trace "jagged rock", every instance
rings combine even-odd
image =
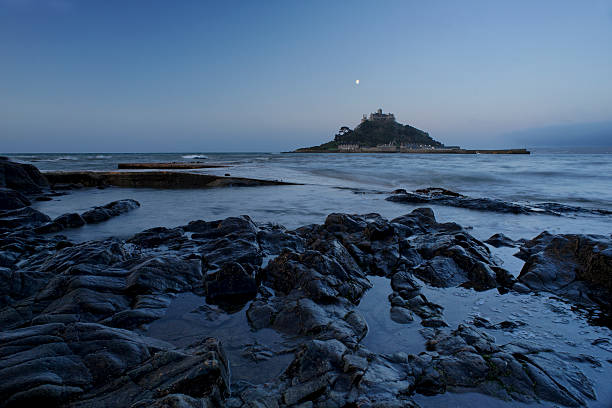
[[[493,246],[497,248],[504,247],[516,247],[518,243],[505,235],[501,233],[498,233],[493,235],[486,240],[484,242]]]
[[[0,211],[0,230],[5,229],[6,231],[24,229],[32,229],[51,221],[51,219],[46,215],[29,207],[20,208],[20,209],[5,211]]]
[[[35,166],[27,164],[17,163],[7,160],[0,160],[0,188],[7,188],[16,190],[23,193],[32,194],[40,193],[44,187],[48,189],[49,185],[46,179]]]
[[[268,254],[272,254],[279,255],[285,248],[295,252],[303,252],[305,247],[305,243],[303,238],[293,232],[289,232],[280,226],[263,227],[257,234],[257,239],[263,251]]]
[[[39,234],[56,233],[62,231],[65,227],[59,223],[53,221],[48,223],[47,223],[35,228],[34,231]]]
[[[58,224],[65,228],[77,228],[85,225],[85,221],[79,214],[75,213],[66,213],[54,219],[53,222]]]
[[[219,397],[225,393],[229,385],[227,363],[219,343],[214,339],[208,339],[185,349],[177,349],[166,343],[127,331],[90,323],[54,324],[41,325],[5,332],[0,338],[1,350],[0,377],[11,380],[0,383],[0,400],[5,407],[29,406],[40,404],[51,406],[63,405],[79,396],[79,401],[72,405],[82,407],[127,406],[140,400],[165,397],[170,394],[181,393],[194,397]]]
[[[163,256],[154,256],[143,261],[138,259],[138,264],[134,265],[129,271],[126,281],[126,291],[140,294],[161,293],[188,291],[195,287],[201,286],[202,278],[201,262],[196,259],[183,259],[175,255],[165,255]]]
[[[24,270],[38,270],[42,272],[48,272],[59,273],[64,271],[74,265],[82,264],[109,265],[126,260],[128,255],[120,241],[112,239],[105,241],[92,241],[79,244],[51,253],[41,253],[27,260],[21,267]]]
[[[503,201],[497,199],[468,197],[452,191],[441,188],[430,187],[425,189],[416,190],[415,192],[407,192],[402,189],[395,190],[386,200],[394,202],[414,204],[432,204],[471,209],[472,210],[502,213],[523,214],[543,214],[559,216],[568,213],[581,213],[603,215],[607,215],[612,214],[612,212],[604,209],[596,209],[571,206],[555,203],[538,203],[531,205],[526,205]]]
[[[12,189],[8,188],[0,187],[0,210],[12,210],[25,207],[30,205],[31,203],[24,195]]]
[[[191,237],[197,244],[206,270],[215,270],[230,262],[238,262],[249,272],[254,272],[261,265],[263,258],[263,253],[257,239],[258,229],[248,216],[230,217],[224,220],[209,222],[200,220],[191,222],[181,229],[192,233]]]
[[[521,205],[488,198],[476,198],[468,197],[445,189],[433,188],[418,190],[413,193],[407,192],[402,192],[387,197],[386,200],[394,202],[417,204],[426,203],[472,209],[482,211],[487,211],[503,213],[526,214],[530,212],[529,208]]]
[[[85,222],[90,224],[103,222],[111,218],[139,207],[141,206],[137,201],[130,199],[125,199],[112,202],[100,207],[96,207],[91,210],[87,211],[80,216],[85,220]]]
[[[365,290],[371,286],[365,276],[356,265],[351,269],[345,269],[335,258],[326,256],[316,251],[307,251],[301,255],[290,252],[286,252],[270,262],[264,272],[264,280],[269,286],[282,293],[287,294],[297,288],[303,290],[308,297],[316,301],[332,301],[339,296],[343,297],[353,302],[357,302]]]
[[[236,304],[243,305],[256,296],[257,290],[257,285],[254,278],[238,263],[225,263],[217,272],[207,275],[205,283],[206,287],[207,302],[215,304]]]
[[[152,248],[163,244],[167,245],[181,239],[183,236],[183,230],[179,228],[170,229],[163,227],[157,227],[146,230],[135,235],[127,241],[133,243],[145,248]]]
[[[416,406],[410,398],[413,393],[434,394],[452,390],[478,391],[511,401],[548,401],[555,404],[578,405],[596,397],[591,384],[575,364],[577,357],[515,343],[500,345],[484,333],[464,324],[451,333],[443,316],[443,308],[424,297],[426,285],[472,287],[478,289],[520,287],[496,264],[487,247],[454,223],[438,223],[431,209],[420,209],[389,221],[376,214],[355,215],[330,214],[323,225],[310,225],[291,231],[272,225],[259,226],[245,216],[216,221],[196,221],[175,229],[153,228],[125,240],[115,239],[74,244],[61,237],[39,236],[30,227],[0,233],[0,378],[9,378],[0,384],[0,406],[51,405],[79,407],[131,406],[135,408],[175,406],[349,407],[354,406],[389,407]],[[423,326],[419,331],[427,340],[428,351],[415,356],[400,350],[392,354],[373,353],[362,345],[369,328],[357,305],[371,285],[367,275],[378,275],[390,280],[388,311],[392,320],[408,325],[417,315]],[[137,334],[173,330],[172,319],[179,319],[178,327],[194,318],[214,331],[225,321],[232,321],[229,353],[252,353],[252,359],[233,354],[229,357],[243,369],[268,370],[270,366],[283,374],[259,384],[250,380],[233,382],[229,396],[229,363],[218,341],[212,338],[186,347],[178,347]],[[475,316],[473,324],[491,330],[512,331],[523,323],[507,319],[495,324]],[[594,245],[583,258],[599,266],[607,249]],[[548,243],[529,245],[529,258],[545,250]],[[262,339],[282,337],[282,346],[273,346]],[[206,338],[208,332],[204,329],[192,338]],[[232,315],[247,302],[248,307]]]
[[[596,399],[591,383],[566,355],[547,349],[528,347],[511,343],[503,346],[496,345],[493,338],[466,325],[459,325],[458,329],[450,333],[439,332],[434,338],[428,341],[428,349],[438,353],[418,356],[415,366],[421,368],[417,381],[416,391],[428,394],[441,392],[448,387],[476,388],[483,392],[500,398],[528,402],[543,400],[566,406],[582,406],[586,404],[586,399]],[[429,370],[428,367],[433,367],[435,371]]]
[[[534,290],[551,292],[586,304],[595,303],[609,308],[612,295],[612,238],[598,235],[577,235],[573,234],[559,235],[554,235],[544,232],[525,244],[518,255],[526,261],[519,276],[519,281]]]
[[[100,223],[109,220],[112,216],[109,210],[101,207],[86,211],[81,216],[85,221],[85,222],[89,224]]]

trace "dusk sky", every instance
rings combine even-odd
[[[341,125],[356,126],[362,114],[381,108],[394,113],[399,122],[418,127],[444,143],[469,147],[520,147],[531,144],[612,144],[612,1],[320,1],[188,1],[0,0],[0,152],[48,152],[279,151],[328,142]],[[567,128],[572,131],[555,140]]]

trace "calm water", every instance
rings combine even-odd
[[[189,161],[198,160],[232,166],[228,168],[201,170],[206,173],[288,181],[302,184],[290,186],[244,187],[191,190],[167,190],[118,188],[77,190],[49,202],[35,203],[37,208],[52,217],[68,212],[78,212],[122,198],[133,198],[141,203],[141,208],[106,222],[63,232],[74,240],[100,239],[110,236],[127,237],[146,228],[161,226],[173,227],[197,219],[210,220],[245,214],[260,223],[273,222],[292,228],[311,223],[321,223],[330,212],[366,213],[376,212],[388,218],[411,212],[416,206],[384,201],[390,191],[399,188],[410,190],[433,186],[442,187],[475,197],[486,197],[524,203],[551,202],[612,210],[612,154],[538,153],[528,156],[356,154],[349,155],[256,153],[252,154],[32,154],[10,155],[12,159],[34,164],[42,170],[115,170],[119,162]],[[612,337],[609,328],[591,325],[583,313],[574,311],[570,305],[545,295],[498,294],[496,290],[478,293],[460,288],[439,289],[424,289],[428,299],[445,306],[444,317],[452,327],[475,316],[486,317],[496,322],[508,319],[526,322],[525,326],[513,332],[489,331],[502,344],[511,341],[527,341],[575,355],[584,354],[592,356],[603,365],[580,364],[580,368],[594,381],[599,401],[588,403],[592,407],[609,407],[612,400],[612,390],[608,385],[612,348],[590,344],[597,339]],[[612,234],[612,217],[591,215],[562,216],[499,214],[432,205],[438,220],[459,222],[480,240],[500,231],[513,238],[531,238],[545,230],[557,233]],[[372,277],[373,289],[367,292],[358,308],[368,323],[369,330],[363,344],[374,352],[391,353],[398,350],[417,353],[424,349],[424,340],[415,325],[400,325],[390,320],[388,303],[384,302],[391,290],[387,279]],[[191,311],[204,304],[202,299],[182,298],[174,302],[167,317],[152,325],[150,335],[166,332],[168,327],[175,327],[181,335],[175,338],[163,338],[179,345],[194,335],[211,330],[227,344],[232,361],[236,362],[235,378],[249,378],[251,367],[243,363],[229,331],[244,326],[243,314],[236,314],[230,323],[202,318]],[[477,394],[446,394],[418,401],[425,406],[463,406],[467,405],[518,406]],[[514,248],[490,249],[511,273],[517,276],[524,263],[513,256]],[[272,347],[279,347],[278,339],[256,338]],[[275,374],[284,367],[265,366]]]

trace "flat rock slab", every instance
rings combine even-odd
[[[75,172],[48,172],[44,174],[51,184],[80,184],[86,187],[112,186],[136,188],[153,188],[176,189],[202,188],[235,186],[291,185],[296,184],[272,180],[264,180],[236,177],[227,177],[205,174],[165,171],[129,172],[114,171],[107,172],[77,171]]]
[[[215,164],[208,164],[197,162],[191,162],[187,163],[183,162],[161,162],[157,163],[156,162],[152,163],[119,163],[117,168],[120,169],[193,169],[210,168],[214,168],[231,167],[227,165]]]
[[[528,204],[523,204],[488,198],[478,198],[466,196],[458,193],[441,188],[433,187],[429,187],[411,192],[401,189],[396,190],[385,200],[393,202],[412,204],[432,204],[469,209],[473,210],[499,213],[522,214],[542,214],[558,216],[566,214],[579,214],[610,215],[612,212],[606,209],[588,208],[549,202]]]

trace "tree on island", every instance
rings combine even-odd
[[[342,126],[339,131],[338,135],[342,136],[351,131],[351,129],[350,128],[346,126]]]

